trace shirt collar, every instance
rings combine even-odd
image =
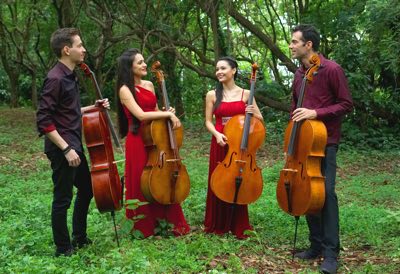
[[[58,60],[57,65],[62,72],[66,75],[68,76],[72,74],[73,75],[75,75],[74,71],[71,71],[66,65],[59,61]]]

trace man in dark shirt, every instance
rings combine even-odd
[[[37,126],[40,136],[45,134],[45,152],[51,163],[53,185],[54,183],[51,220],[52,224],[53,237],[56,247],[56,256],[64,255],[69,257],[75,249],[91,243],[87,236],[86,232],[88,207],[93,196],[92,191],[91,179],[87,161],[83,152],[81,136],[81,111],[78,82],[74,70],[77,65],[83,62],[86,51],[81,40],[79,30],[74,28],[64,28],[53,32],[51,39],[51,46],[58,59],[57,64],[50,70],[45,78],[37,113]],[[67,225],[67,211],[70,206],[73,194],[73,184],[78,189],[73,212],[72,238],[71,242]],[[109,104],[107,99],[96,101],[96,105],[108,108]]]
[[[317,119],[322,121],[325,125],[327,129],[328,135],[327,145],[325,151],[325,156],[322,162],[321,168],[322,172],[325,177],[325,202],[322,211],[317,215],[307,215],[306,217],[310,233],[309,239],[311,243],[310,248],[302,252],[295,254],[295,257],[308,260],[317,258],[321,255],[325,258],[321,266],[321,271],[325,273],[336,273],[338,265],[337,260],[339,252],[339,217],[337,197],[335,191],[336,165],[336,155],[340,138],[342,117],[352,110],[353,105],[346,78],[342,68],[336,63],[326,59],[320,54],[321,65],[311,84],[307,85],[304,100],[301,108],[296,108],[297,101],[300,91],[302,79],[306,71],[311,65],[309,60],[312,55],[317,53],[320,41],[320,36],[316,29],[310,25],[299,25],[292,30],[292,39],[289,47],[293,58],[298,59],[301,63],[301,67],[296,71],[292,89],[293,93],[292,108],[292,119],[297,122],[306,119]]]

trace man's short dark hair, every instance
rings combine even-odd
[[[80,33],[79,29],[75,28],[63,28],[56,30],[52,35],[50,41],[51,47],[53,51],[59,59],[61,56],[61,50],[66,46],[72,47],[72,43],[73,43],[72,37],[76,35],[80,35]]]
[[[301,24],[292,29],[292,33],[296,32],[298,31],[302,33],[303,38],[303,42],[307,42],[310,41],[312,42],[312,46],[314,51],[318,51],[320,43],[320,35],[316,28],[312,25],[308,24]]]

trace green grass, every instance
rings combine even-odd
[[[120,231],[121,248],[117,248],[110,214],[100,214],[92,201],[88,219],[88,235],[95,243],[69,258],[55,258],[50,222],[52,184],[49,162],[42,152],[43,140],[37,137],[35,130],[35,113],[28,109],[12,110],[0,107],[0,273],[292,273],[318,273],[318,264],[311,262],[290,261],[294,228],[294,220],[279,209],[275,197],[275,187],[283,161],[280,144],[282,129],[267,124],[267,141],[259,152],[258,164],[263,168],[264,192],[257,202],[249,206],[250,220],[254,228],[250,238],[240,241],[231,235],[218,236],[202,233],[207,187],[209,143],[211,139],[200,122],[186,124],[184,146],[181,151],[191,179],[191,193],[182,205],[187,219],[192,228],[192,233],[179,238],[154,236],[142,241]],[[385,151],[348,149],[339,151],[337,189],[340,204],[341,258],[340,273],[395,273],[400,271],[400,191],[400,150]],[[297,247],[306,248],[308,231],[304,218],[300,218]],[[117,215],[118,224],[123,223],[124,213],[120,210]]]

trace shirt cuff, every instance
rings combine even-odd
[[[45,134],[53,131],[57,129],[56,128],[54,124],[50,124],[50,125],[43,129],[43,133]]]
[[[322,109],[315,109],[317,115],[316,119],[321,118],[323,118],[325,114],[325,111]]]

